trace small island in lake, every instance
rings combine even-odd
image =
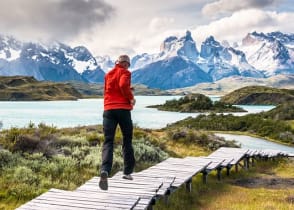
[[[167,111],[182,112],[187,112],[191,113],[198,112],[246,112],[245,110],[239,107],[234,106],[231,104],[226,103],[218,101],[213,102],[210,98],[202,94],[190,94],[185,96],[184,96],[177,100],[175,99],[166,101],[165,104],[159,105],[152,105],[147,107],[150,108],[156,108],[159,110]]]

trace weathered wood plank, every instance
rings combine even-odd
[[[162,185],[163,181],[163,177],[162,179],[155,179],[151,181],[152,180],[136,179],[130,180],[124,179],[121,177],[122,175],[122,173],[117,172],[121,175],[117,175],[117,174],[112,177],[108,179],[109,183],[116,183],[133,184],[140,185],[148,187],[148,186],[152,186],[154,187]],[[100,179],[99,177],[95,177],[85,183],[89,183],[98,184]]]
[[[88,195],[77,192],[65,191],[53,189],[39,196],[33,200],[22,206],[18,209],[24,209],[31,205],[34,206],[41,206],[46,204],[48,207],[63,209],[65,206],[65,209],[83,208],[86,209],[111,209],[111,207],[116,208],[122,208],[129,209],[133,207],[139,201],[140,197],[138,196],[123,195],[106,193],[104,194],[101,193],[89,194]]]
[[[62,210],[99,209],[111,210],[122,209],[129,209],[133,208],[138,210],[149,208],[153,200],[160,196],[163,196],[185,183],[191,183],[192,177],[199,173],[207,173],[212,170],[217,169],[219,173],[222,167],[227,167],[227,174],[233,165],[237,166],[243,158],[244,164],[249,162],[249,158],[260,157],[270,158],[279,157],[294,157],[294,154],[284,152],[277,150],[250,150],[246,149],[222,147],[206,157],[169,158],[143,171],[132,174],[135,180],[126,180],[121,178],[122,172],[116,174],[108,180],[109,186],[109,191],[101,191],[98,185],[99,177],[94,177],[74,191],[67,191],[52,189],[18,208],[18,209],[23,210],[47,209]]]

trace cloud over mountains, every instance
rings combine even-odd
[[[48,39],[66,40],[68,38],[74,37],[83,32],[88,31],[97,25],[102,24],[106,21],[111,18],[115,10],[111,5],[102,0],[52,0],[48,1],[32,0],[12,0],[8,1],[0,1],[0,26],[2,33],[15,34],[22,34],[22,36],[33,38],[38,38],[42,37]]]
[[[277,3],[281,2],[281,0],[233,0],[218,0],[211,3],[206,4],[202,9],[202,13],[208,15],[227,12],[234,12],[242,9],[259,8],[264,8],[268,6],[271,6]]]

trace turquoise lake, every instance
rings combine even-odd
[[[75,101],[51,101],[17,102],[0,102],[0,120],[3,124],[2,129],[5,129],[13,127],[25,127],[31,122],[35,124],[44,123],[48,125],[53,125],[60,128],[65,127],[73,127],[78,126],[102,124],[103,103],[103,99],[83,99]],[[181,96],[136,96],[137,102],[135,107],[132,113],[133,123],[142,128],[162,128],[171,123],[181,120],[190,116],[194,117],[200,114],[198,113],[183,113],[160,111],[153,108],[145,108],[149,105],[162,104],[167,100],[176,99]],[[234,136],[222,136],[228,139],[236,138],[235,139],[242,143],[242,147],[249,148],[255,148],[255,146],[261,149],[264,148],[280,148],[279,145],[271,142],[257,139],[252,140],[252,137],[245,136]],[[249,112],[245,113],[232,113],[235,115],[244,115],[250,113],[256,113],[274,108],[274,106],[240,106]],[[219,96],[210,96],[213,101],[218,100]],[[294,152],[291,146],[289,152]]]
[[[2,128],[21,127],[27,126],[31,122],[35,124],[43,123],[60,127],[72,127],[82,125],[89,125],[102,124],[103,103],[103,99],[82,99],[75,101],[50,101],[16,102],[0,102],[0,121],[4,124]],[[167,124],[172,123],[190,116],[196,117],[200,113],[182,113],[161,111],[151,108],[145,108],[149,105],[162,104],[167,100],[181,97],[179,96],[136,96],[137,102],[135,107],[132,113],[133,123],[142,128],[161,128],[166,126]],[[255,113],[272,109],[275,106],[241,106],[250,113]],[[212,100],[218,100],[218,96],[211,96]],[[234,113],[234,115],[243,115],[248,113]]]

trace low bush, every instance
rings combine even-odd
[[[0,175],[1,173],[5,167],[8,167],[13,165],[14,163],[13,164],[14,157],[12,156],[14,156],[10,151],[6,150],[0,150]]]
[[[154,163],[159,162],[167,158],[168,158],[168,154],[160,149],[159,147],[156,147],[149,142],[144,139],[141,139],[134,141],[134,151],[137,164],[138,163],[144,163],[142,162],[149,163]]]
[[[208,115],[200,115],[195,118],[190,117],[170,125],[167,127],[170,129],[174,127],[178,127],[189,128],[199,130],[227,131],[245,131],[262,137],[266,137],[281,141],[282,142],[290,143],[292,139],[289,139],[289,136],[294,135],[294,131],[289,124],[284,121],[264,118],[262,114],[251,114],[243,116],[234,116],[230,114],[228,115],[218,114],[210,114]],[[287,133],[287,135],[283,134]]]
[[[215,150],[221,147],[239,147],[239,145],[234,141],[228,141],[221,137],[219,137],[209,133],[201,131],[198,131],[194,129],[188,128],[184,128],[180,129],[174,129],[176,130],[170,129],[168,130],[167,135],[168,139],[181,142],[187,144],[196,144],[209,150]]]

